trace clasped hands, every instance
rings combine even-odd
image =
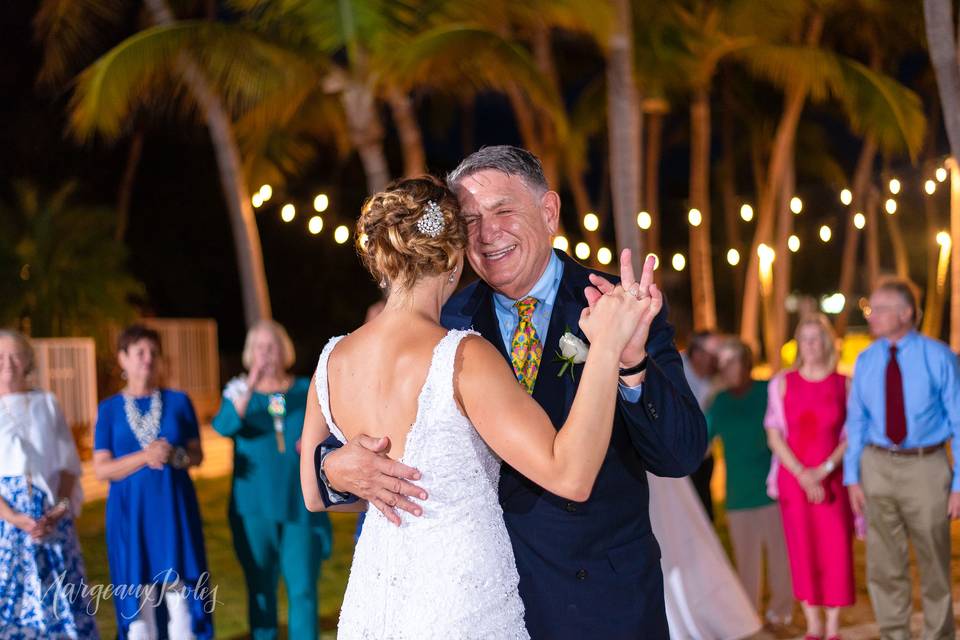
[[[326,455],[324,469],[332,488],[338,492],[349,493],[370,502],[391,522],[397,525],[401,523],[398,511],[404,511],[419,517],[422,513],[421,506],[411,501],[411,497],[426,501],[428,494],[424,489],[413,483],[421,478],[419,470],[390,459],[386,454],[390,449],[391,443],[388,437],[374,438],[362,435],[351,440],[338,450]],[[636,280],[629,250],[625,248],[620,257],[620,284],[624,290],[642,300],[649,297],[651,307],[658,311],[662,306],[662,294],[653,281],[653,273],[657,258],[649,255],[644,263],[640,279]],[[620,356],[620,368],[632,368],[646,358],[646,346],[650,328],[656,313],[642,315],[637,327]],[[592,308],[604,294],[613,292],[616,285],[602,277],[591,273],[589,277],[591,285],[585,288],[584,292],[588,307]],[[625,385],[636,386],[644,380],[644,372],[621,379]]]

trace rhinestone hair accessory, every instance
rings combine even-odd
[[[432,238],[438,237],[444,231],[444,221],[443,214],[440,208],[434,201],[429,200],[425,208],[425,212],[419,219],[416,224],[418,230],[422,233]]]

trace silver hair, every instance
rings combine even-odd
[[[540,160],[532,153],[519,147],[508,145],[496,145],[483,147],[466,158],[451,172],[446,176],[447,184],[450,189],[455,191],[458,184],[461,180],[471,175],[484,170],[496,170],[508,175],[519,176],[531,190],[541,194],[549,189]]]
[[[26,359],[24,374],[28,375],[34,371],[35,365],[35,355],[34,350],[28,338],[23,334],[18,331],[0,328],[0,338],[10,338],[17,344],[20,351],[22,352]]]

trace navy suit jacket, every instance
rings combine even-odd
[[[504,464],[501,471],[500,498],[516,559],[528,630],[535,640],[578,640],[583,638],[668,640],[659,547],[652,531],[648,511],[649,493],[646,470],[660,476],[679,477],[691,474],[702,462],[707,442],[705,419],[686,382],[665,305],[652,324],[647,345],[648,359],[641,400],[632,404],[619,397],[611,443],[591,496],[586,502],[576,503],[550,493]],[[557,430],[563,426],[575,396],[582,365],[575,365],[574,376],[559,374],[561,363],[556,360],[559,339],[567,328],[583,338],[578,326],[579,315],[587,303],[584,293],[590,271],[560,251],[564,271],[550,320],[533,398],[544,408]],[[480,280],[453,296],[444,307],[441,323],[449,329],[473,328],[495,345],[510,362],[495,316],[492,288]]]

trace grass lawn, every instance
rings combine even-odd
[[[239,639],[247,637],[247,612],[245,583],[242,571],[234,553],[232,538],[227,520],[227,507],[230,490],[230,477],[195,480],[202,515],[212,584],[217,587],[214,617],[217,638]],[[323,564],[320,591],[321,628],[326,631],[324,637],[333,638],[352,555],[356,514],[331,514],[334,531],[334,550],[331,558]],[[78,530],[86,564],[88,585],[109,584],[109,579],[104,527],[104,500],[86,504],[78,523]],[[115,612],[111,601],[102,601],[97,616],[97,622],[103,639],[113,639],[116,634]],[[286,621],[286,598],[281,579],[279,614],[280,625],[284,628]]]

